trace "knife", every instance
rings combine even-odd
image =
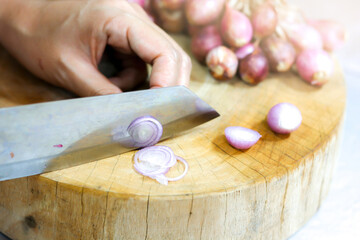
[[[137,148],[132,144],[131,138],[127,132],[127,128],[132,121],[138,117],[150,115],[156,118],[163,126],[163,134],[161,140],[171,137],[178,133],[192,128],[219,116],[216,111],[187,88],[183,86],[172,87],[144,90],[118,94],[65,100],[21,106],[0,109],[0,181],[28,176],[66,168],[120,154]]]

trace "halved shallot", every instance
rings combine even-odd
[[[228,142],[234,147],[238,149],[244,150],[249,148],[255,144],[261,137],[261,136],[258,132],[244,127],[236,126],[230,126],[232,127],[227,127],[225,130],[225,135]]]

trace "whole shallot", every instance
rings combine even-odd
[[[207,56],[208,52],[214,48],[222,45],[222,40],[219,32],[216,25],[209,25],[197,31],[197,33],[192,36],[191,43],[191,50],[197,60],[202,63],[205,62],[206,54]]]
[[[223,10],[225,0],[187,0],[185,4],[185,11],[187,19],[189,23],[189,24],[194,25],[202,26],[215,22],[220,16]]]
[[[270,70],[274,72],[285,72],[289,70],[295,61],[296,56],[296,52],[293,46],[286,40],[281,38],[274,35],[272,35],[265,38],[261,41],[260,46],[269,62]]]
[[[185,29],[186,25],[186,21],[184,12],[181,9],[177,10],[170,10],[162,8],[161,5],[156,5],[154,1],[153,4],[153,9],[157,18],[157,22],[165,31],[173,33],[179,33],[183,31]]]
[[[270,128],[275,132],[281,134],[288,134],[296,130],[301,124],[302,120],[302,116],[300,110],[294,105],[290,103],[281,103],[277,104],[271,108],[267,115],[267,122]]]
[[[330,20],[311,20],[307,22],[312,26],[317,29],[321,36],[323,41],[324,49],[331,52],[339,48],[344,45],[347,36],[346,31],[343,25],[334,21]]]
[[[251,16],[251,20],[254,32],[254,35],[261,38],[267,36],[275,32],[278,20],[276,11],[272,5],[268,2],[264,2],[264,3],[258,6],[252,14]]]
[[[323,48],[323,44],[321,36],[319,32],[313,27],[307,24],[290,24],[292,25],[287,25],[287,27],[285,27],[286,34],[290,41],[299,53],[300,52],[310,49],[321,49]]]
[[[333,62],[330,56],[326,51],[319,49],[315,50],[306,50],[299,54],[297,58],[296,63],[297,70],[300,76],[306,81],[313,85],[320,86],[328,82],[332,75],[333,74],[334,66]]]
[[[266,58],[260,49],[256,49],[253,53],[250,54],[240,61],[239,68],[239,73],[243,81],[247,83],[252,85],[256,85],[257,84],[265,79],[268,73],[269,67],[268,62]]]
[[[223,17],[221,21],[221,34],[224,40],[228,45],[232,47],[237,48],[241,47],[250,42],[253,36],[253,31],[250,20],[246,15],[241,12],[227,6]]]
[[[232,51],[228,48],[224,46],[220,46],[211,50],[207,55],[206,59],[206,63],[210,71],[211,75],[215,78],[219,80],[226,80],[230,79],[235,76],[237,70],[238,64],[238,60],[234,52]]]

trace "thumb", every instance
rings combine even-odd
[[[95,66],[86,60],[73,58],[69,67],[67,74],[67,79],[62,86],[82,97],[101,95],[115,94],[123,92],[116,86],[112,83],[103,75],[99,71]]]

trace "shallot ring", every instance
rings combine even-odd
[[[138,147],[144,147],[151,146],[155,144],[159,141],[161,137],[163,132],[163,128],[160,122],[155,118],[151,116],[144,116],[137,118],[131,122],[127,129],[128,132],[135,142],[135,146]],[[134,134],[136,130],[145,126],[149,126],[153,131],[152,135],[147,139],[143,140],[136,139],[135,134]]]
[[[182,174],[177,177],[173,178],[171,178],[167,177],[167,180],[170,181],[176,181],[182,179],[186,174],[188,170],[188,165],[187,161],[182,158],[183,157],[176,156],[176,159],[184,164],[185,169],[184,170]]]

